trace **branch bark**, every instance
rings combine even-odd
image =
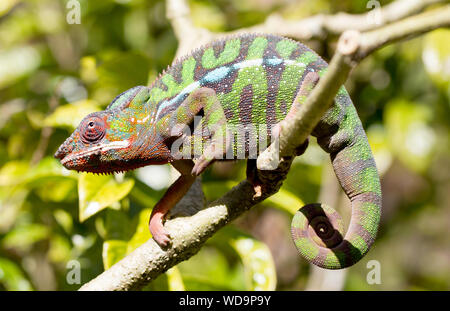
[[[362,32],[378,28],[420,12],[426,8],[434,4],[448,2],[448,0],[397,0],[383,7],[376,7],[380,4],[373,3],[373,7],[370,0],[367,4],[368,13],[358,14],[338,13],[334,15],[320,14],[297,21],[289,21],[276,14],[269,16],[264,23],[247,28],[237,30],[235,33],[248,32],[269,32],[283,35],[295,38],[299,40],[309,40],[315,38],[323,39],[328,35],[338,35],[348,30],[356,30]]]
[[[339,40],[337,50],[331,61],[327,72],[321,79],[294,118],[282,124],[279,143],[281,157],[278,159],[278,149],[272,145],[258,157],[258,168],[263,169],[277,158],[278,168],[274,170],[257,170],[258,178],[264,183],[261,197],[255,197],[255,192],[251,184],[245,180],[231,190],[221,198],[209,204],[204,209],[204,197],[198,180],[192,188],[175,209],[182,211],[190,210],[187,216],[167,220],[165,224],[172,237],[172,246],[164,251],[151,239],[138,248],[132,253],[91,281],[82,286],[80,290],[127,290],[138,289],[171,267],[197,253],[207,239],[225,225],[255,205],[278,191],[289,170],[293,157],[293,149],[305,140],[319,120],[329,107],[338,90],[345,81],[352,68],[367,55],[384,46],[403,39],[415,37],[436,28],[450,26],[450,4],[431,11],[419,14],[366,33],[353,30],[343,33]],[[196,29],[190,21],[184,20],[188,15],[187,6],[181,6],[186,3],[181,0],[168,1],[168,17],[172,22],[181,17],[174,25],[175,32],[182,37],[185,28]],[[184,10],[178,15],[170,11],[178,5]],[[435,3],[440,1],[421,1],[426,4]],[[405,11],[400,16],[411,14],[411,10]],[[188,45],[181,48],[183,53]],[[202,44],[195,41],[195,46]],[[403,4],[407,1],[398,1]]]

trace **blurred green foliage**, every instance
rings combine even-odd
[[[118,0],[93,1],[81,0],[81,24],[67,24],[66,0],[2,0],[0,7],[0,290],[74,290],[80,285],[67,283],[68,263],[75,259],[81,264],[81,283],[85,283],[115,263],[151,237],[146,225],[152,208],[171,181],[168,167],[148,167],[132,172],[110,176],[79,174],[64,169],[51,155],[86,114],[102,109],[119,93],[133,86],[149,84],[173,59],[178,43],[165,16],[164,1]],[[349,290],[450,289],[450,162],[449,158],[450,30],[439,30],[417,39],[384,48],[367,59],[354,71],[347,85],[368,134],[382,176],[383,192],[383,217],[379,237],[372,251],[357,265],[349,269],[344,288]],[[304,289],[308,281],[310,268],[297,254],[289,236],[290,217],[303,203],[316,202],[326,180],[323,168],[330,164],[328,157],[313,140],[306,154],[296,160],[281,191],[214,236],[197,255],[173,268],[147,286],[145,290],[243,290]],[[216,0],[189,1],[195,25],[215,31],[226,31],[260,23],[271,13],[276,12],[291,20],[319,13],[343,11],[354,13],[366,12],[366,1]],[[217,164],[204,174],[204,189],[208,201],[217,198],[245,176],[245,162]],[[382,284],[367,285],[367,261],[377,259],[382,267]],[[306,43],[328,59],[335,37],[325,42],[312,41]],[[345,200],[338,200],[345,216]]]

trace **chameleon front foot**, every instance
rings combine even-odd
[[[215,160],[213,159],[209,159],[203,155],[196,161],[196,162],[191,172],[192,175],[194,176],[198,176]]]
[[[181,174],[176,181],[172,184],[158,203],[154,207],[149,222],[149,229],[155,241],[163,248],[168,246],[171,242],[171,238],[169,234],[163,226],[163,220],[172,207],[174,207],[187,192],[195,180],[195,178],[190,173],[194,166],[193,160],[180,160],[172,162],[172,164]]]
[[[193,168],[191,172],[192,176],[198,176],[209,166],[217,159],[223,159],[223,156],[227,154],[231,147],[230,134],[224,134],[225,130],[221,128],[221,130],[214,133],[210,144],[206,146],[204,151],[202,155],[196,160]],[[223,143],[225,143],[225,148],[223,144]]]
[[[149,221],[149,229],[151,233],[153,238],[159,246],[163,248],[168,246],[170,243],[171,239],[170,235],[164,227],[162,221],[162,217],[152,216]]]

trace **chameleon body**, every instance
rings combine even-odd
[[[239,154],[249,157],[252,144],[248,136],[253,133],[258,139],[275,133],[277,124],[294,112],[293,103],[303,101],[312,85],[326,70],[328,64],[310,49],[295,41],[278,36],[246,34],[214,42],[176,61],[148,87],[135,87],[117,96],[105,110],[88,115],[55,154],[66,168],[97,173],[109,173],[128,170],[147,165],[170,163],[182,174],[153,209],[149,224],[154,239],[163,247],[171,241],[163,225],[164,216],[181,198],[189,189],[198,174],[216,159],[227,152],[233,158],[239,158]],[[336,269],[347,267],[357,262],[367,253],[377,234],[381,208],[381,192],[378,174],[368,141],[356,111],[346,90],[342,87],[336,97],[333,104],[312,132],[321,147],[330,155],[335,173],[344,191],[352,202],[352,213],[349,227],[344,237],[340,216],[332,208],[318,204],[309,204],[299,210],[293,218],[291,229],[294,242],[299,251],[307,260],[323,268]],[[246,139],[228,139],[226,127],[248,125],[254,132],[249,134],[236,133]],[[207,134],[190,134],[177,125],[192,126],[194,118],[200,114],[202,127],[207,129]],[[194,160],[180,158],[177,152],[186,151],[193,153],[193,147],[198,140],[204,144],[200,146],[200,155]],[[185,144],[180,148],[172,148],[180,138]]]

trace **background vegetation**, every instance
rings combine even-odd
[[[0,290],[75,290],[81,285],[67,283],[67,264],[76,259],[81,264],[81,284],[85,283],[119,260],[149,238],[147,223],[151,209],[171,182],[170,166],[146,167],[123,175],[107,176],[80,174],[66,170],[51,156],[86,114],[104,108],[118,93],[137,85],[148,85],[173,59],[178,43],[165,16],[164,1],[127,0],[81,1],[81,25],[69,25],[66,21],[66,0],[2,0],[0,4]],[[434,31],[420,38],[387,47],[362,62],[352,74],[347,86],[367,132],[382,177],[383,195],[383,214],[379,236],[372,250],[360,263],[346,271],[342,284],[344,290],[450,290],[450,159],[449,155],[450,81],[450,29]],[[315,287],[310,282],[312,269],[297,253],[289,235],[290,219],[303,202],[334,202],[343,215],[349,215],[349,204],[339,189],[329,164],[329,158],[313,141],[305,155],[296,160],[281,191],[215,235],[197,255],[173,268],[146,287],[146,289],[251,290],[262,289],[299,290]],[[232,30],[262,22],[271,13],[276,12],[291,20],[325,12],[365,13],[367,1],[209,0],[189,1],[193,22],[212,31]],[[203,187],[208,201],[219,197],[245,176],[245,161],[216,164],[203,175]],[[336,38],[330,37],[325,40],[305,42],[326,59],[331,57]],[[381,285],[368,285],[366,263],[373,258],[381,263]]]

